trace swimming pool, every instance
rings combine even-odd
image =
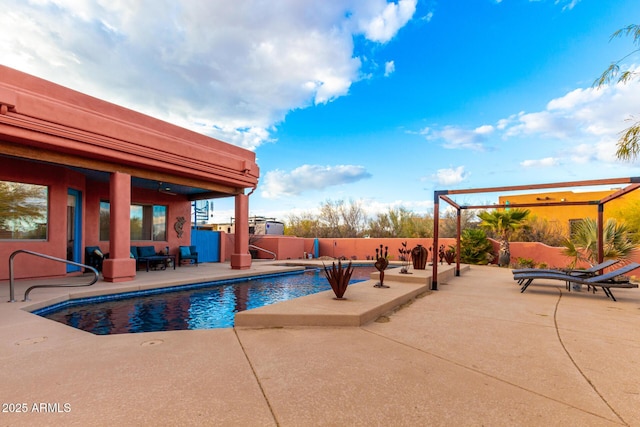
[[[99,335],[177,330],[224,328],[233,326],[235,313],[331,289],[321,268],[305,271],[195,284],[169,288],[140,291],[68,301],[34,311],[33,313],[58,322]],[[355,267],[350,284],[369,279],[371,273],[376,271],[374,267]]]

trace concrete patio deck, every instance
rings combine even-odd
[[[640,425],[640,333],[640,294],[637,289],[616,289],[616,303],[599,293],[569,292],[555,283],[533,285],[521,295],[508,269],[472,266],[460,276],[439,281],[439,290],[419,297],[387,316],[358,320],[358,326],[286,326],[273,319],[293,318],[315,306],[316,314],[353,307],[361,314],[363,298],[374,298],[376,294],[347,291],[347,301],[334,301],[330,295],[307,297],[269,307],[273,327],[258,327],[265,318],[231,329],[163,332],[97,336],[34,315],[24,310],[67,298],[70,293],[83,296],[112,290],[137,289],[275,271],[287,268],[259,262],[249,271],[232,271],[227,264],[212,264],[139,274],[134,282],[115,284],[100,282],[90,288],[33,290],[31,302],[8,303],[8,282],[0,283],[0,358],[3,373],[0,391],[0,426],[66,425],[221,425],[225,426],[406,425],[578,425],[583,426]],[[375,289],[382,305],[403,285],[387,277],[391,289]],[[15,299],[21,299],[25,288],[34,282],[19,282]],[[360,287],[369,289],[374,282],[366,282]]]

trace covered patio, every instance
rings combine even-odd
[[[258,185],[259,169],[255,161],[255,153],[92,97],[0,65],[0,182],[10,189],[26,185],[39,191],[40,205],[37,220],[25,214],[0,223],[0,260],[7,260],[14,250],[25,249],[76,262],[83,262],[85,246],[99,246],[101,251],[110,255],[103,265],[104,279],[111,282],[130,281],[136,274],[135,262],[131,257],[130,246],[139,244],[152,245],[158,252],[167,248],[176,255],[179,246],[190,244],[191,206],[194,200],[234,197],[237,228],[233,252],[230,257],[232,269],[248,269],[252,263],[248,250],[248,200],[250,192]],[[79,270],[52,261],[20,256],[16,261],[17,277],[62,276]],[[7,212],[15,212],[11,196],[6,196],[0,203],[8,204]],[[0,279],[8,278],[7,263],[0,264]],[[132,233],[134,219],[139,224],[140,234]],[[43,231],[35,237],[24,235],[38,228]]]

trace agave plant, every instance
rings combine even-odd
[[[598,231],[597,222],[591,218],[585,218],[577,223],[570,239],[566,240],[564,244],[565,248],[562,253],[573,258],[571,265],[572,269],[581,261],[586,262],[593,266],[598,263]],[[618,223],[615,219],[611,218],[605,222],[603,229],[603,240],[604,260],[611,259],[627,260],[636,248],[636,244],[632,240],[630,231],[624,223]]]
[[[331,268],[328,267],[323,264],[325,275],[336,296],[337,299],[343,299],[343,296],[349,284],[353,269],[351,260],[346,268],[343,268],[340,260],[339,259],[337,267],[334,261]]]

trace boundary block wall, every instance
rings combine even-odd
[[[318,238],[320,257],[325,256],[332,258],[358,259],[359,260],[374,259],[376,250],[382,245],[387,247],[390,260],[399,260],[399,252],[402,242],[407,242],[407,247],[412,248],[419,244],[431,249],[433,242],[433,238]],[[510,242],[511,256],[512,262],[519,258],[531,259],[537,264],[545,263],[549,268],[564,268],[570,264],[571,259],[563,255],[561,247],[553,247],[537,242]],[[314,254],[314,238],[302,238],[291,236],[272,236],[266,235],[252,244],[276,253],[278,260],[297,259],[303,259],[306,254]],[[451,245],[455,245],[455,238],[439,238],[439,243],[447,248]],[[258,259],[272,259],[272,255],[259,250]],[[491,239],[496,255],[500,246],[497,241]],[[633,261],[640,262],[640,250],[632,257]],[[229,244],[233,240],[229,237],[221,240],[224,244]],[[221,252],[228,254],[232,251],[228,249]],[[433,256],[430,251],[428,260],[431,261]]]

